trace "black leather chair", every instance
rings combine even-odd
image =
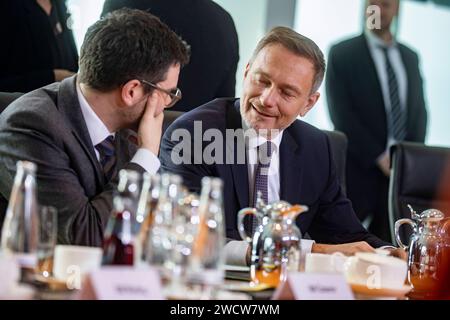
[[[427,146],[423,144],[407,142],[403,142],[396,145],[391,148],[391,155],[392,163],[390,184],[389,191],[389,215],[392,241],[395,243],[394,230],[394,224],[398,219],[411,217],[407,204],[411,205],[417,213],[430,208],[435,208],[440,210],[448,216],[450,215],[450,196],[445,199],[438,199],[438,193],[442,191],[443,179],[445,173],[450,167],[450,148]],[[400,235],[403,242],[407,243],[412,231],[405,227],[400,230]]]
[[[345,134],[339,131],[331,131],[323,130],[329,138],[333,156],[335,164],[336,164],[337,174],[343,193],[346,194],[346,161],[348,140]]]

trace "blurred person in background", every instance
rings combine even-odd
[[[419,61],[417,53],[397,41],[391,31],[391,25],[399,11],[399,0],[367,0],[366,6],[376,5],[380,8],[380,26],[371,30],[366,29],[363,34],[336,44],[330,49],[326,79],[326,91],[330,116],[336,130],[344,132],[348,138],[347,185],[348,195],[361,221],[365,221],[372,233],[385,240],[390,240],[388,213],[388,192],[390,169],[389,147],[399,141],[424,142],[427,128],[427,113],[424,99],[423,84],[419,68]]]
[[[78,68],[78,55],[72,32],[67,25],[70,16],[64,0],[1,0],[0,5],[0,38],[2,42],[2,48],[0,52],[0,91],[9,92],[28,92],[56,81],[61,81],[77,72]]]
[[[182,111],[188,111],[218,97],[231,97],[235,95],[236,72],[239,56],[238,37],[233,20],[229,13],[212,0],[105,0],[102,15],[120,8],[126,7],[148,11],[158,17],[185,40],[190,46],[192,52],[190,63],[181,71],[179,85],[184,98],[174,106],[171,110]]]

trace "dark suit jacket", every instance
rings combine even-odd
[[[352,209],[351,204],[343,195],[337,179],[328,139],[325,133],[297,119],[291,126],[284,131],[280,147],[280,198],[291,203],[303,204],[309,206],[309,211],[300,215],[297,221],[302,233],[308,233],[316,242],[333,244],[364,240],[376,247],[388,244],[368,233],[359,222]],[[167,129],[162,140],[160,156],[163,170],[169,171],[181,175],[185,184],[193,191],[199,192],[201,180],[204,176],[211,176],[220,177],[224,182],[224,202],[227,238],[239,239],[236,218],[239,209],[249,206],[249,196],[247,164],[188,164],[176,165],[172,162],[171,151],[179,143],[171,139],[172,133],[179,128],[187,129],[193,137],[194,121],[201,121],[203,132],[211,128],[219,129],[225,137],[225,129],[242,129],[242,124],[239,109],[239,100],[231,99],[216,99],[180,117]],[[202,142],[202,151],[210,143]],[[229,151],[224,143],[224,154]],[[194,148],[194,140],[190,143]],[[232,147],[236,149],[236,141]]]
[[[329,52],[326,80],[326,90],[330,115],[335,129],[344,132],[348,139],[348,159],[347,163],[348,173],[347,179],[349,195],[360,192],[360,196],[366,198],[362,202],[371,202],[367,198],[378,193],[377,183],[386,179],[379,179],[382,174],[376,166],[376,158],[385,151],[387,142],[387,119],[382,92],[375,65],[370,53],[365,35],[360,36],[344,41],[333,46]],[[423,142],[425,138],[427,122],[427,112],[425,107],[422,78],[420,74],[417,54],[404,45],[399,44],[399,50],[406,71],[408,84],[407,89],[407,134],[405,140]],[[351,197],[352,201],[358,200]]]
[[[62,29],[62,37],[67,56],[67,64],[61,65],[57,63],[53,53],[58,50],[54,33],[48,17],[41,7],[37,4],[36,0],[1,0],[0,5],[0,37],[2,44],[0,51],[0,91],[15,92],[27,92],[51,83],[55,81],[53,69],[57,68],[66,69],[74,72],[78,71],[78,55],[73,36],[71,30],[66,26],[69,16],[64,0],[51,1],[60,18]]]
[[[78,101],[75,84],[76,78],[72,76],[60,83],[55,83],[27,94],[16,100],[0,114],[0,183],[1,203],[9,199],[18,160],[31,161],[37,163],[37,183],[39,204],[56,206],[58,212],[58,243],[99,246],[102,244],[103,232],[112,209],[112,196],[117,184],[117,177],[106,183],[101,167],[95,153]],[[126,168],[143,172],[143,168],[129,161],[136,150],[136,146],[128,141],[130,131],[124,130],[116,134],[117,169]]]
[[[191,58],[189,64],[182,68],[180,75],[179,86],[183,95],[182,100],[175,105],[171,110],[180,111],[188,111],[215,98],[235,96],[236,69],[239,59],[238,37],[232,17],[214,1],[208,0],[105,0],[102,15],[117,9],[124,7],[146,10],[158,17],[187,42],[191,48]]]

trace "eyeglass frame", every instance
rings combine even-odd
[[[155,89],[159,90],[167,94],[171,99],[171,102],[165,107],[169,108],[173,106],[179,101],[181,100],[182,96],[181,90],[178,87],[174,89],[172,89],[176,92],[174,93],[168,90],[162,88],[153,83],[150,82],[143,79],[140,80],[140,81],[145,84],[150,86]]]

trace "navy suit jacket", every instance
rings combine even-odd
[[[295,204],[301,204],[309,206],[309,211],[301,214],[297,219],[297,223],[303,234],[307,233],[319,243],[337,244],[358,241],[366,241],[374,247],[389,245],[371,234],[363,227],[353,211],[350,201],[343,194],[339,184],[328,138],[322,131],[297,119],[293,124],[284,131],[280,147],[280,199]],[[239,100],[233,99],[216,99],[181,116],[168,128],[163,137],[160,155],[162,169],[182,176],[185,184],[190,190],[196,192],[200,191],[202,178],[206,176],[220,177],[224,183],[224,199],[226,230],[227,238],[240,239],[237,229],[237,212],[242,208],[249,206],[248,168],[246,164],[186,164],[176,165],[172,160],[171,154],[173,149],[177,150],[179,142],[172,138],[172,133],[178,129],[187,129],[192,135],[191,145],[194,149],[194,121],[201,121],[203,132],[211,128],[219,129],[225,137],[225,129],[242,129],[241,116],[239,110]],[[201,144],[203,151],[210,142],[206,141]],[[230,151],[223,142],[224,154]],[[191,159],[195,155],[191,148]],[[233,145],[236,151],[236,140]]]

